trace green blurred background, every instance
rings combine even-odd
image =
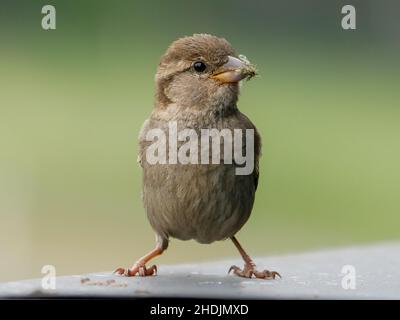
[[[400,72],[400,25],[398,1],[350,1],[357,8],[357,31],[344,31],[341,27],[341,9],[348,1],[162,1],[156,2],[118,1],[8,1],[0,1],[0,281],[38,277],[44,264],[56,265],[58,274],[70,274],[114,269],[118,266],[127,266],[153,246],[154,237],[140,202],[141,170],[136,163],[138,131],[152,109],[154,89],[153,79],[159,58],[171,42],[179,37],[196,33],[210,33],[227,38],[239,53],[243,53],[258,66],[261,76],[244,84],[238,107],[255,122],[263,138],[263,152],[260,181],[253,216],[239,234],[243,244],[252,255],[269,255],[337,246],[399,239],[400,209]],[[238,255],[229,241],[208,245],[172,240],[170,249],[155,262],[162,264],[209,260]],[[41,7],[46,4],[55,5],[57,12],[57,30],[45,31],[41,29]]]

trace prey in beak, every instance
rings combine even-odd
[[[244,79],[249,79],[257,75],[257,71],[255,67],[243,56],[239,56],[240,58],[233,57],[228,55],[228,61],[214,72],[211,76],[211,78],[217,80],[222,83],[233,83],[238,82]]]

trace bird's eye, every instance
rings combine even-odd
[[[206,68],[206,64],[204,62],[200,61],[196,61],[193,65],[194,70],[197,72],[204,72]]]

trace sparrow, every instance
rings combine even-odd
[[[237,104],[241,80],[248,79],[256,75],[256,68],[243,56],[237,55],[228,41],[223,38],[207,34],[195,34],[178,39],[171,44],[161,58],[155,77],[156,90],[154,108],[149,118],[144,123],[139,136],[139,151],[138,160],[143,170],[142,193],[142,200],[149,221],[156,235],[156,244],[155,248],[135,262],[131,268],[117,268],[114,273],[127,276],[148,276],[157,274],[157,267],[153,265],[147,268],[146,264],[153,258],[160,255],[167,249],[170,237],[185,240],[193,239],[204,245],[230,238],[244,260],[244,267],[231,266],[228,273],[247,278],[274,279],[280,274],[275,271],[258,271],[254,262],[245,251],[235,236],[249,218],[253,205],[259,177],[259,160],[261,148],[261,138],[254,124],[238,109]],[[167,130],[170,122],[176,122],[179,130],[189,128],[198,132],[205,128],[222,130],[247,129],[254,129],[254,169],[249,175],[235,175],[235,169],[240,165],[234,161],[230,163],[188,164],[150,163],[145,159],[151,142],[146,137],[152,129]],[[166,144],[175,143],[166,135]]]

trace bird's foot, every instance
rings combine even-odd
[[[229,268],[228,275],[232,270],[235,275],[242,277],[249,278],[250,278],[254,277],[260,279],[270,280],[275,279],[278,275],[279,279],[281,276],[278,272],[274,271],[270,271],[266,270],[260,271],[257,270],[255,265],[247,264],[246,263],[243,269],[243,270],[238,267],[234,265]]]
[[[152,265],[149,269],[144,265],[146,264],[136,263],[129,269],[130,268],[117,268],[114,272],[114,274],[117,274],[129,277],[134,276],[137,274],[142,277],[156,275],[157,273],[157,269],[156,265]]]

